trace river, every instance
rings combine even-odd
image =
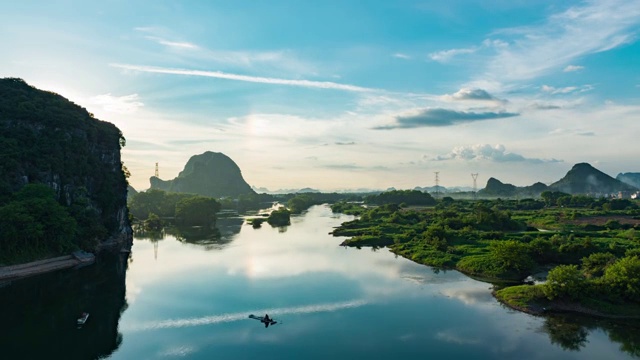
[[[2,359],[90,359],[95,358],[118,359],[248,359],[252,358],[271,359],[384,359],[416,357],[439,359],[626,359],[640,357],[640,331],[635,323],[624,324],[571,316],[536,317],[505,308],[491,296],[492,285],[472,279],[455,271],[439,271],[396,256],[387,250],[344,248],[337,245],[343,240],[328,235],[332,228],[354,217],[332,214],[328,206],[315,206],[301,216],[293,217],[291,227],[272,228],[266,224],[256,230],[239,219],[219,219],[222,238],[214,241],[205,235],[166,233],[157,237],[137,236],[130,256],[116,254],[99,258],[97,264],[82,269],[63,271],[24,280],[0,288],[0,354]],[[247,316],[267,313],[280,323],[267,327]],[[91,313],[87,323],[79,329],[75,324],[77,316],[84,311]]]

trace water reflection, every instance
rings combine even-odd
[[[255,230],[241,218],[219,219],[218,232],[199,229],[168,229],[159,233],[137,232],[129,268],[125,258],[110,264],[106,260],[88,268],[26,280],[0,290],[0,315],[4,321],[0,341],[12,358],[80,358],[145,359],[173,357],[214,358],[252,358],[259,354],[262,358],[309,359],[340,358],[405,358],[409,357],[495,359],[597,358],[620,359],[639,355],[640,331],[636,323],[619,323],[568,316],[534,317],[506,309],[491,296],[491,285],[471,279],[455,271],[440,271],[394,256],[385,247],[374,251],[339,248],[341,240],[327,235],[332,227],[352,217],[333,215],[327,207],[314,207],[305,215],[293,218],[286,232],[267,226]],[[246,317],[250,314],[271,314],[284,323],[266,331]],[[75,329],[75,319],[84,310],[92,314],[83,330]]]
[[[114,254],[104,254],[98,258],[95,264],[78,270],[69,270],[43,275],[14,282],[11,286],[0,289],[0,354],[7,359],[42,359],[46,358],[75,359],[92,359],[110,356],[121,344],[124,336],[118,331],[118,325],[121,315],[127,308],[125,297],[125,280],[127,265],[126,255]],[[90,316],[85,325],[79,330],[76,325],[77,317],[83,312],[89,312]]]
[[[620,350],[629,354],[636,358],[640,358],[640,323],[637,321],[612,321],[581,316],[571,315],[563,314],[565,315],[551,315],[546,317],[540,331],[547,334],[551,343],[560,346],[563,350],[574,351],[581,351],[587,344],[589,334],[598,331],[602,331],[606,333],[611,341],[621,344]]]

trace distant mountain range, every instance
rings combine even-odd
[[[151,188],[172,192],[189,193],[218,198],[223,197],[237,197],[243,194],[255,193],[243,178],[240,170],[236,163],[227,156],[221,153],[208,151],[202,154],[192,156],[188,161],[184,168],[175,179],[166,181],[154,176],[150,178]]]
[[[439,186],[423,187],[416,186],[413,190],[418,190],[423,192],[436,193],[436,192],[443,193],[449,193],[468,192],[473,191],[473,187],[452,187],[448,188],[443,186]]]
[[[640,173],[621,173],[616,176],[616,179],[634,187],[639,188],[640,188]]]
[[[321,191],[317,189],[310,188],[294,189],[280,189],[273,191],[270,190],[264,187],[259,187],[251,186],[252,189],[257,193],[266,194],[270,194],[274,195],[279,194],[283,194],[306,193],[321,193]]]
[[[610,176],[604,173],[587,163],[580,163],[573,166],[564,177],[548,186],[542,183],[538,182],[530,186],[522,187],[518,187],[511,184],[505,184],[494,178],[490,178],[487,183],[486,187],[478,192],[478,196],[485,197],[535,197],[540,195],[544,191],[558,191],[570,194],[589,194],[599,196],[603,196],[609,194],[616,194],[620,192],[633,192],[638,191],[638,186],[633,186],[626,182],[621,181]],[[636,173],[619,174],[618,177],[622,177],[628,181],[639,180],[640,174]],[[623,176],[628,174],[632,176]]]
[[[250,187],[243,178],[240,170],[236,163],[224,154],[208,151],[203,154],[192,156],[185,166],[183,171],[173,180],[162,180],[155,176],[150,178],[151,188],[174,192],[191,193],[214,197],[237,197],[243,194],[257,193],[274,194],[309,193],[321,193],[321,190],[307,187],[300,189],[281,189],[273,191],[263,187]],[[586,194],[601,196],[623,192],[636,192],[640,187],[640,173],[621,173],[615,179],[586,163],[580,163],[573,166],[564,177],[548,186],[539,181],[529,186],[520,187],[502,182],[492,177],[487,182],[486,186],[477,192],[479,197],[538,197],[543,191],[559,191],[571,194]],[[442,186],[421,187],[417,186],[413,189],[430,193],[448,194],[473,191],[472,187],[453,187],[449,188]],[[377,193],[396,190],[392,187],[385,190],[369,189],[348,189],[335,191],[341,193]],[[136,191],[130,187],[131,194]]]

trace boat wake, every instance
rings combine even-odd
[[[369,303],[364,300],[353,300],[351,301],[330,303],[281,308],[270,308],[249,310],[239,313],[231,313],[194,318],[174,319],[155,321],[129,326],[124,326],[121,330],[128,331],[139,331],[174,328],[189,327],[215,324],[231,322],[247,319],[247,314],[256,313],[260,314],[264,313],[268,313],[272,315],[297,314],[304,314],[324,312],[330,312],[363,306]]]

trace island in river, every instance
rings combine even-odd
[[[435,267],[455,269],[475,278],[500,284],[501,289],[493,292],[497,299],[513,308],[531,313],[550,311],[574,311],[596,316],[640,318],[640,210],[637,202],[630,200],[597,198],[546,191],[540,199],[463,201],[445,197],[434,206],[424,207],[404,207],[393,203],[366,209],[358,204],[337,203],[331,208],[336,212],[346,212],[360,215],[356,220],[346,222],[333,231],[333,235],[351,237],[341,244],[347,246],[389,247],[393,252],[416,262]],[[545,284],[522,284],[529,275],[549,271]]]

